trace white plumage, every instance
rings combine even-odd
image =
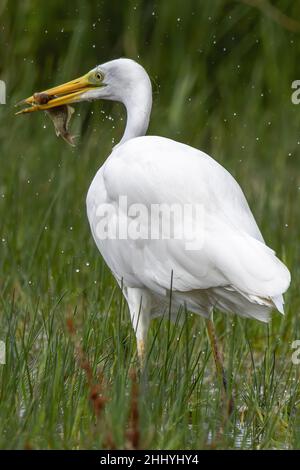
[[[151,81],[142,66],[129,59],[118,59],[96,67],[85,75],[65,84],[49,89],[42,94],[47,97],[46,104],[37,104],[35,94],[23,101],[31,106],[20,113],[49,109],[80,101],[103,99],[119,101],[125,105],[127,113],[126,129],[121,140],[96,175],[89,189],[87,199],[87,212],[94,239],[105,261],[122,287],[128,303],[133,326],[136,332],[139,356],[143,356],[145,341],[150,319],[168,312],[176,314],[181,306],[208,318],[214,307],[246,317],[267,321],[272,307],[283,313],[283,294],[290,285],[290,273],[286,267],[266,245],[239,185],[229,173],[213,159],[199,150],[163,137],[146,136],[152,105]],[[163,221],[156,219],[156,225],[149,216],[153,208],[162,206],[170,208],[201,207],[201,217],[194,211],[189,212],[187,219],[172,217],[171,213],[164,213]],[[212,342],[217,368],[221,367],[211,322],[207,321],[208,333]],[[126,225],[135,228],[134,232],[121,235],[113,230],[124,225],[125,220]],[[104,218],[110,236],[98,232],[104,216],[103,208],[110,208]],[[172,233],[167,233],[165,221],[173,227]],[[159,228],[157,238],[151,231],[154,225]],[[196,237],[196,246],[191,244],[193,232]],[[121,202],[126,199],[126,208]]]
[[[184,305],[191,311],[208,317],[214,307],[246,317],[252,317],[264,321],[268,320],[270,310],[275,307],[283,314],[283,294],[289,286],[290,274],[287,268],[266,245],[239,185],[225,169],[205,153],[191,147],[163,137],[140,136],[147,128],[151,106],[151,89],[150,82],[144,70],[134,62],[122,59],[100,66],[105,76],[107,70],[113,70],[114,81],[109,99],[116,97],[126,105],[128,118],[127,127],[123,138],[96,175],[90,187],[87,198],[87,211],[91,229],[100,252],[124,291],[138,339],[144,342],[150,319],[163,314],[169,310],[171,278],[172,276],[172,311],[176,313],[180,305]],[[126,196],[129,205],[139,203],[150,209],[151,204],[200,204],[203,208],[203,247],[195,251],[187,251],[184,239],[153,240],[149,239],[98,239],[97,234],[97,208],[103,204],[110,204],[115,208],[108,221],[112,225],[118,225],[119,196]],[[113,88],[118,82],[120,92],[114,93]],[[149,222],[140,217],[141,224]],[[127,80],[127,89],[121,86]]]
[[[245,198],[238,184],[228,172],[209,156],[193,148],[165,138],[149,136],[134,138],[117,147],[97,174],[90,187],[87,199],[88,216],[97,246],[120,284],[122,283],[133,317],[140,309],[141,296],[145,299],[145,308],[141,308],[140,317],[164,314],[169,305],[171,277],[172,271],[172,302],[174,311],[178,310],[179,305],[185,303],[189,310],[207,316],[214,307],[244,316],[267,320],[270,307],[275,307],[283,313],[283,301],[282,294],[288,288],[290,277],[288,269],[265,244]],[[99,239],[96,234],[96,225],[99,220],[96,213],[98,206],[105,203],[115,204],[115,212],[111,217],[116,219],[118,215],[118,200],[121,195],[126,195],[129,205],[138,202],[143,204],[150,210],[150,204],[199,203],[204,207],[204,242],[201,249],[194,251],[185,250],[185,240],[169,239],[165,240]]]
[[[182,304],[191,311],[208,317],[214,307],[246,317],[267,321],[272,307],[283,313],[283,294],[289,286],[290,274],[287,268],[266,245],[239,185],[225,169],[205,153],[191,147],[163,137],[145,136],[148,127],[152,103],[151,83],[145,70],[136,62],[126,59],[118,59],[96,67],[83,77],[51,89],[46,92],[52,99],[44,106],[34,106],[24,111],[28,112],[80,101],[103,99],[120,101],[126,106],[127,122],[123,138],[97,173],[89,189],[87,199],[87,212],[94,239],[103,257],[119,283],[123,287],[138,340],[138,348],[141,356],[150,319],[169,311],[171,282],[172,286],[171,309],[175,314]],[[200,206],[202,210],[201,224],[198,228],[202,243],[196,250],[187,249],[188,233],[178,238],[154,239],[150,237],[102,237],[98,235],[99,210],[108,204],[111,208],[107,220],[109,229],[117,227],[123,222],[136,223],[137,215],[121,208],[120,199],[125,197],[129,208],[138,203],[149,213],[154,205]],[[145,233],[150,218],[144,213],[138,217],[139,226]],[[24,101],[32,106],[35,102],[33,96]],[[181,229],[181,222],[175,219],[175,229]],[[195,222],[191,214],[188,222]]]

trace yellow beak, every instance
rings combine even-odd
[[[81,77],[61,85],[51,88],[40,93],[36,93],[28,98],[18,103],[17,105],[25,104],[32,105],[16,113],[16,114],[20,114],[49,109],[59,106],[73,103],[79,100],[80,96],[85,92],[97,87],[97,85],[93,85],[88,79],[88,74]]]

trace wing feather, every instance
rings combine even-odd
[[[148,136],[133,139],[116,148],[95,177],[88,194],[88,215],[97,245],[117,278],[122,279],[127,286],[144,286],[160,294],[165,290],[170,288],[171,273],[173,273],[173,289],[181,292],[224,287],[229,286],[253,303],[267,305],[273,302],[279,310],[283,308],[281,294],[287,289],[290,282],[290,275],[288,270],[271,249],[266,246],[243,193],[235,179],[220,165],[206,154],[188,146],[165,138]],[[203,208],[203,244],[199,250],[191,251],[186,249],[186,239],[177,239],[155,240],[151,239],[135,240],[97,240],[95,233],[96,216],[95,209],[104,200],[115,205],[117,218],[119,196],[126,196],[128,206],[138,203],[144,205],[150,212],[152,204],[200,204]],[[140,220],[141,225],[149,223],[147,218]]]

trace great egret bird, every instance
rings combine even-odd
[[[283,314],[283,295],[290,283],[290,274],[287,268],[266,245],[242,191],[235,179],[219,164],[208,155],[194,148],[164,137],[146,136],[152,104],[151,82],[144,68],[132,60],[122,58],[98,66],[80,78],[45,91],[47,104],[36,104],[33,96],[24,101],[32,106],[23,111],[45,110],[77,102],[101,99],[118,101],[125,105],[127,113],[127,123],[123,137],[94,177],[87,194],[87,212],[91,230],[97,246],[107,264],[122,288],[127,301],[133,326],[136,333],[138,354],[142,361],[145,350],[145,343],[150,320],[170,310],[175,314],[181,306],[206,318],[217,366],[221,370],[219,357],[215,345],[213,328],[210,317],[214,307],[246,317],[267,321],[273,307]],[[180,232],[181,236],[166,236],[166,229],[162,228],[161,233],[149,236],[149,214],[154,207],[174,207],[200,207],[201,217],[196,216],[194,210],[190,211],[185,224],[182,217],[172,216],[169,211],[162,222],[173,223],[174,232]],[[196,245],[190,236],[196,226]],[[106,217],[106,233],[100,230]],[[154,228],[161,223],[161,212]],[[124,224],[131,229],[124,233]]]

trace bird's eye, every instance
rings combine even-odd
[[[102,74],[100,72],[96,72],[96,76],[95,74],[97,80],[101,80],[102,78]]]

